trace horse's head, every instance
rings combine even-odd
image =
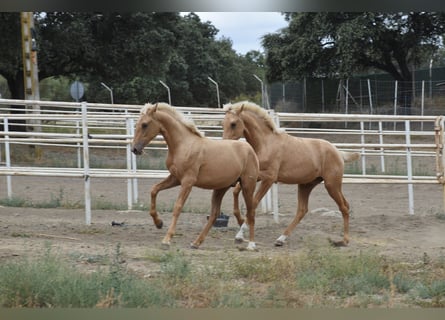
[[[157,105],[146,104],[141,111],[140,117],[136,125],[136,129],[132,144],[132,149],[131,149],[134,154],[142,154],[144,147],[153,139],[159,134],[161,127],[159,121],[154,118],[157,109]]]
[[[240,109],[234,110],[229,107],[226,112],[223,122],[223,139],[232,139],[236,140],[242,137],[245,129],[244,121],[241,119],[240,114],[243,109],[242,105]]]

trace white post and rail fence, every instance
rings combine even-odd
[[[131,152],[130,147],[134,132],[134,128],[141,106],[135,105],[100,104],[65,102],[33,101],[0,99],[0,175],[6,177],[6,185],[0,187],[7,189],[7,197],[13,197],[12,180],[14,176],[74,177],[84,180],[85,190],[84,200],[86,225],[91,223],[91,180],[97,178],[127,178],[127,197],[129,210],[138,200],[138,179],[149,178],[161,179],[168,175],[167,170],[137,168],[135,157]],[[445,161],[443,153],[445,144],[444,129],[444,116],[396,116],[390,115],[282,113],[270,110],[271,115],[275,120],[276,124],[290,134],[302,137],[319,137],[330,141],[341,150],[361,152],[361,160],[356,163],[347,165],[343,183],[406,184],[408,195],[408,214],[414,214],[413,184],[436,184],[443,189],[443,209],[445,209]],[[78,159],[75,166],[67,167],[43,167],[33,163],[26,166],[14,164],[11,154],[11,146],[15,144],[75,148],[78,152]],[[199,129],[212,139],[221,139],[224,113],[223,109],[177,107],[194,120]],[[90,150],[100,148],[123,149],[126,159],[126,168],[97,168],[91,166]],[[278,186],[276,184],[262,202],[262,211],[278,213]],[[30,120],[41,125],[41,130],[32,132],[20,131],[10,131],[11,123],[25,123]],[[10,105],[26,105],[30,103],[40,106],[40,113],[11,113]],[[159,135],[146,149],[166,149],[165,143]],[[343,125],[348,122],[348,129]]]

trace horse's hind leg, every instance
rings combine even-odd
[[[288,226],[283,233],[275,242],[275,246],[283,246],[286,240],[291,233],[295,228],[299,222],[303,219],[308,210],[308,204],[309,196],[314,187],[319,184],[323,180],[317,179],[311,183],[298,185],[298,204],[296,216],[293,220]]]
[[[239,207],[239,194],[241,191],[241,184],[238,182],[235,186],[233,190],[233,200],[234,202],[233,213],[235,216],[237,220],[239,226],[240,226],[244,223],[244,219],[241,217],[241,213]]]
[[[164,222],[160,219],[156,209],[156,202],[157,194],[162,190],[168,189],[179,185],[180,183],[178,179],[172,175],[170,174],[169,176],[157,184],[153,185],[152,189],[151,190],[151,197],[150,214],[153,219],[154,223],[158,229],[162,228]]]
[[[350,207],[342,192],[342,179],[341,178],[331,181],[325,182],[325,186],[328,192],[331,197],[336,203],[338,207],[342,214],[344,225],[344,230],[343,241],[331,241],[333,245],[338,246],[347,246],[349,242],[349,213]]]
[[[201,245],[216,219],[217,219],[218,214],[220,213],[221,203],[224,196],[229,187],[226,188],[220,189],[218,189],[213,191],[212,196],[211,213],[206,224],[201,232],[194,242],[191,244],[191,248],[196,249]]]

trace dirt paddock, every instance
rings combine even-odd
[[[92,225],[86,226],[84,209],[41,209],[33,207],[0,207],[0,263],[21,256],[32,257],[43,253],[45,246],[51,245],[53,250],[75,261],[80,265],[93,268],[90,262],[99,257],[112,254],[119,243],[129,268],[144,274],[152,272],[150,262],[143,257],[161,248],[160,243],[171,220],[171,209],[180,189],[175,188],[160,193],[158,203],[164,223],[164,229],[158,230],[145,210],[92,210]],[[406,185],[385,184],[344,184],[344,192],[353,210],[350,222],[350,246],[339,249],[354,252],[370,248],[381,254],[397,260],[411,262],[422,260],[426,255],[432,258],[441,258],[445,256],[445,219],[442,206],[442,186],[434,184],[414,186],[415,215],[408,215],[408,197]],[[213,228],[199,250],[191,250],[189,245],[199,233],[205,221],[210,205],[210,191],[194,188],[179,219],[177,230],[170,250],[181,250],[198,259],[203,256],[227,252],[246,255],[281,254],[297,253],[312,243],[328,243],[328,239],[341,240],[344,225],[334,203],[321,184],[314,190],[310,198],[310,211],[294,231],[283,248],[273,247],[274,242],[294,216],[296,205],[296,186],[279,185],[279,200],[280,222],[276,224],[271,215],[257,210],[256,223],[256,237],[258,252],[242,252],[237,249],[233,240],[238,229],[232,213],[232,196],[230,191],[225,195],[222,211],[231,216],[227,228]],[[24,199],[35,204],[56,199],[62,204],[82,204],[84,192],[82,179],[35,177],[12,177],[13,197]],[[93,204],[97,202],[126,205],[126,179],[93,179],[91,184]],[[150,186],[158,181],[154,179],[139,179],[139,201],[147,205]],[[0,199],[6,199],[6,178],[2,176],[0,180]],[[125,224],[122,226],[112,226],[112,221]],[[219,254],[220,260],[228,255]]]

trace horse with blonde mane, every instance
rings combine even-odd
[[[162,228],[163,224],[156,210],[156,198],[159,191],[181,185],[180,191],[173,209],[173,218],[166,234],[162,241],[162,245],[169,246],[171,239],[175,232],[177,221],[186,200],[194,186],[206,189],[213,189],[211,201],[211,213],[207,222],[200,234],[191,245],[192,248],[197,248],[201,245],[220,212],[221,203],[224,195],[229,188],[240,182],[247,210],[246,216],[249,227],[249,241],[247,249],[252,250],[256,249],[254,237],[255,209],[253,205],[253,198],[259,171],[259,164],[258,159],[252,147],[247,142],[228,140],[214,140],[204,137],[192,122],[185,119],[184,115],[166,103],[158,103],[154,105],[148,103],[142,108],[140,117],[136,125],[136,129],[132,145],[132,152],[138,155],[142,154],[144,147],[159,134],[163,136],[168,147],[166,165],[170,173],[168,177],[152,187],[150,213],[157,228]],[[242,229],[234,239],[239,242],[244,241]],[[244,221],[238,214],[236,216],[240,225]]]
[[[238,139],[244,136],[248,143],[252,145],[258,157],[260,164],[259,178],[261,183],[254,197],[254,207],[256,207],[273,183],[298,184],[298,205],[295,217],[275,243],[276,246],[282,246],[292,232],[308,211],[308,199],[313,188],[323,181],[326,189],[331,197],[336,203],[342,214],[344,225],[344,233],[342,241],[333,242],[334,245],[345,246],[349,243],[349,213],[350,207],[342,192],[342,179],[344,171],[344,163],[359,159],[360,153],[340,151],[327,140],[295,137],[277,129],[273,120],[264,109],[251,102],[240,102],[235,104],[229,104],[224,106],[225,111],[223,139]],[[238,192],[235,188],[234,195],[234,213],[239,212],[238,201]]]

